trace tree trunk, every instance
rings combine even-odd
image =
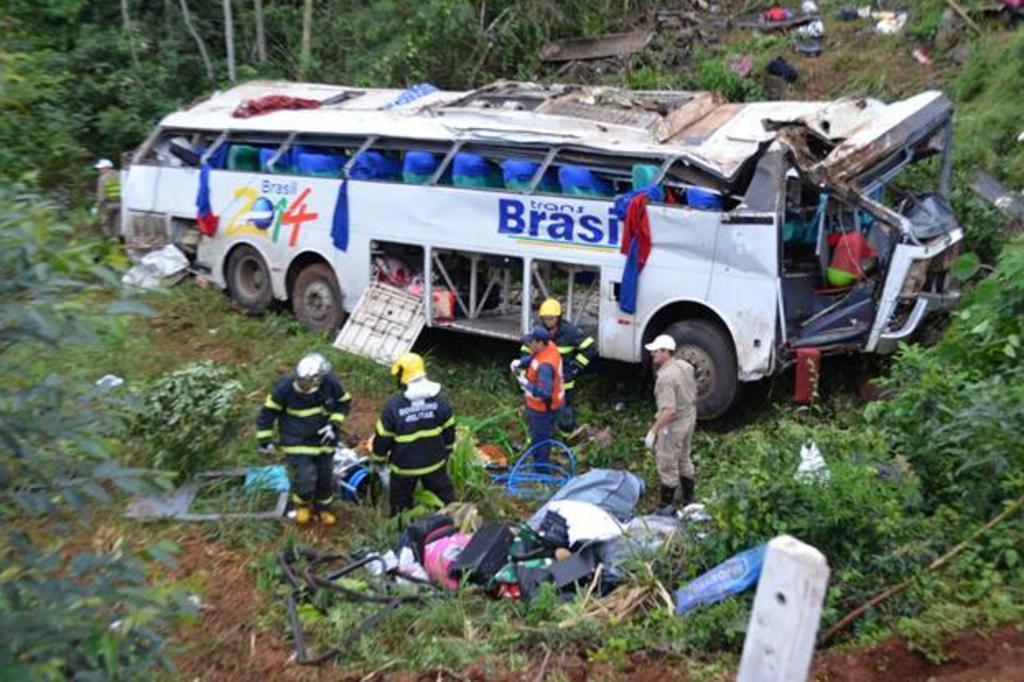
[[[307,72],[311,62],[311,28],[312,20],[313,0],[304,0],[300,61],[300,67],[299,80],[306,80]]]
[[[140,66],[138,57],[135,46],[135,42],[129,12],[128,0],[121,0],[121,9],[123,25],[124,30],[127,36],[130,52],[133,64],[137,70]]]
[[[186,0],[179,0],[184,22],[188,30],[197,44],[202,59],[209,79],[211,88],[215,89],[217,84],[215,72],[204,42],[192,23],[191,17]]]
[[[236,81],[235,52],[233,25],[231,0],[223,0],[224,30],[226,49],[226,54],[229,80],[233,83]]]
[[[256,31],[256,42],[257,64],[264,64],[267,58],[266,49],[266,42],[264,26],[262,0],[254,0],[255,27]]]

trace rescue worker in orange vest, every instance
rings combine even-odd
[[[530,355],[513,360],[510,366],[524,392],[526,417],[532,446],[552,439],[558,414],[564,403],[564,390],[561,353],[552,341],[550,332],[543,325],[536,325],[521,340],[529,349]],[[534,452],[534,459],[539,462],[547,462],[550,446],[540,445]],[[525,372],[521,371],[525,365]]]
[[[561,355],[565,395],[565,403],[558,416],[556,422],[558,429],[565,434],[573,433],[577,426],[573,400],[573,395],[576,379],[588,369],[596,358],[598,349],[594,338],[584,332],[563,316],[563,310],[559,301],[549,297],[540,304],[538,314],[541,322],[549,332]],[[524,346],[521,351],[526,354],[529,350]]]

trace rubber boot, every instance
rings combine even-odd
[[[327,510],[319,510],[319,517],[320,523],[326,526],[331,526],[335,524],[337,520],[335,515],[331,511]]]
[[[687,477],[681,477],[680,479],[682,494],[682,507],[684,508],[695,501],[695,480]]]
[[[295,512],[295,522],[299,525],[307,525],[312,520],[312,513],[309,507],[305,506],[299,506]]]
[[[676,488],[671,486],[661,485],[660,488],[660,503],[662,507],[669,506],[673,504],[676,491]]]

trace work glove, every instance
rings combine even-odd
[[[517,381],[521,388],[525,392],[529,392],[529,382],[527,378],[522,375],[517,376]]]
[[[510,364],[510,369],[513,373],[518,372],[520,368],[522,363],[521,359],[517,358],[512,360]]]
[[[259,454],[266,456],[272,456],[276,453],[276,448],[273,442],[259,443]]]
[[[653,450],[655,445],[656,439],[656,434],[654,430],[650,429],[646,434],[644,438],[644,444],[645,448],[649,450]]]
[[[331,444],[332,445],[337,442],[337,435],[334,426],[331,424],[327,424],[317,431],[321,438],[321,443],[325,445]]]

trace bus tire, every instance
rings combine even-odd
[[[254,314],[263,312],[268,309],[274,299],[269,268],[260,253],[251,246],[243,244],[235,248],[229,256],[226,269],[226,277],[228,290],[232,299],[248,313]]]
[[[673,338],[677,345],[675,356],[685,360],[694,366],[698,389],[697,417],[701,419],[711,419],[721,416],[732,406],[736,396],[738,385],[737,363],[732,343],[726,331],[719,325],[704,319],[692,319],[672,323],[663,332]]]
[[[333,332],[339,329],[345,317],[340,288],[332,270],[326,263],[314,263],[303,268],[295,278],[290,295],[293,313],[302,325],[309,330],[319,332]]]

